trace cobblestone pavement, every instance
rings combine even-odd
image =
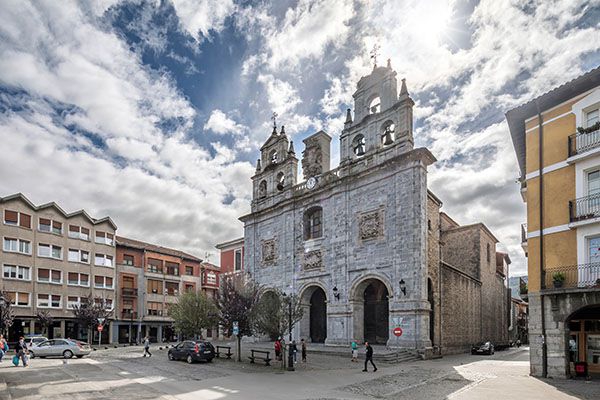
[[[528,354],[526,350],[512,350],[497,353],[493,357],[462,355],[448,356],[438,360],[422,361],[391,365],[379,364],[377,372],[362,373],[362,363],[353,363],[344,358],[312,354],[307,364],[298,364],[296,372],[283,372],[279,364],[270,367],[249,363],[247,359],[240,363],[229,360],[216,360],[212,363],[188,365],[184,362],[169,362],[166,357],[166,351],[152,347],[153,358],[143,358],[141,348],[125,348],[100,350],[85,358],[69,360],[64,364],[62,359],[33,359],[29,368],[15,367],[6,359],[0,365],[0,400],[15,400],[156,399],[166,400],[207,399],[332,399],[483,399],[487,400],[513,398],[549,400],[556,399],[600,399],[600,382],[592,382],[557,380],[542,381],[529,376]]]

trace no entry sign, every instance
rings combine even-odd
[[[403,331],[401,327],[397,327],[393,329],[393,334],[398,337],[400,337],[402,335]]]
[[[103,325],[98,325],[97,330],[99,331],[97,332],[102,332],[103,330]]]

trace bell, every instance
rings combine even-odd
[[[364,145],[360,144],[355,148],[355,152],[357,156],[363,156],[365,153]]]
[[[392,132],[388,129],[387,128],[382,136],[382,139],[383,145],[389,145],[393,143]]]

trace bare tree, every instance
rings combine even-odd
[[[13,325],[14,317],[14,311],[12,308],[13,301],[11,299],[7,291],[2,290],[0,293],[0,334],[6,335],[5,331]]]
[[[75,305],[73,308],[73,314],[80,324],[87,328],[88,334],[88,341],[91,341],[92,335],[92,328],[98,324],[100,319],[105,319],[111,316],[113,310],[106,309],[105,304],[103,299],[99,297],[94,298],[91,293],[87,297],[82,297],[80,303]]]
[[[39,322],[42,327],[44,336],[48,336],[48,332],[49,328],[53,323],[54,322],[54,318],[53,318],[48,310],[41,310],[37,312],[36,317],[37,321]]]

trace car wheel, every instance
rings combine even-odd
[[[169,352],[168,354],[168,358],[170,361],[174,361],[174,359],[173,354]]]
[[[36,358],[35,357],[35,353],[31,351],[29,353],[29,357],[32,359]]]
[[[67,359],[69,359],[73,357],[73,352],[69,350],[65,350],[63,353],[63,357]]]
[[[212,358],[208,358],[207,361],[207,362],[212,363],[213,359]]]
[[[193,363],[193,359],[191,355],[188,355],[186,360],[188,364],[192,364]]]

